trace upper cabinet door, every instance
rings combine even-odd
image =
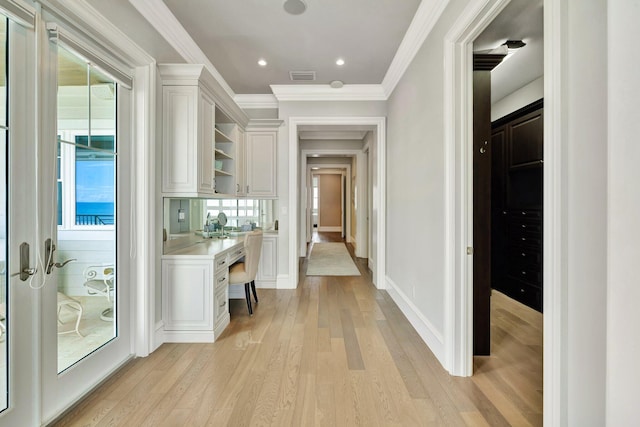
[[[277,197],[276,186],[276,161],[277,131],[248,131],[245,136],[246,180],[246,197],[265,198]]]
[[[214,108],[213,101],[203,93],[197,85],[186,86],[163,86],[163,169],[162,192],[171,195],[191,196],[195,197],[214,194],[215,187],[213,169],[214,144],[213,139],[213,115]]]

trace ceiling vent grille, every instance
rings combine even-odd
[[[316,72],[314,71],[291,71],[289,72],[290,76],[291,81],[315,81],[316,79]]]

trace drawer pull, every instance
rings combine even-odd
[[[526,229],[526,225],[522,224],[521,227],[524,229]]]
[[[226,260],[222,260],[224,261],[220,261],[218,264],[218,266],[222,266],[226,264]]]
[[[526,212],[522,211],[522,215],[526,216]]]
[[[223,302],[219,304],[219,307],[223,307],[225,306],[227,302],[225,301],[221,301]]]
[[[522,287],[520,290],[521,293],[525,293],[525,291]]]
[[[524,271],[520,272],[523,274],[521,275],[526,275],[526,272]]]
[[[521,239],[522,241],[526,241],[526,238],[522,237]]]
[[[523,257],[526,257],[526,254],[525,253],[521,253],[522,258]]]
[[[226,277],[222,277],[218,279],[218,281],[219,283],[224,281],[225,279],[226,281]]]

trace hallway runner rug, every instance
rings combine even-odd
[[[309,258],[306,276],[360,276],[360,272],[351,257],[344,243],[314,243]]]

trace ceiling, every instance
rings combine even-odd
[[[377,84],[381,83],[419,5],[420,0],[306,0],[308,8],[302,15],[291,15],[283,10],[283,0],[162,0],[215,66],[236,94],[260,94],[271,93],[270,84],[291,84],[289,71],[315,71],[317,79],[314,83],[329,83],[334,80],[340,80],[347,84]],[[268,62],[267,67],[260,67],[257,62],[262,58]],[[337,58],[344,58],[344,66],[336,65]]]
[[[482,51],[494,49],[502,44],[507,40],[523,40],[526,45],[492,71],[492,103],[502,98],[543,75],[543,0],[512,0],[480,35],[474,40],[474,51]]]
[[[167,35],[189,36],[215,67],[235,94],[271,94],[271,84],[326,84],[334,80],[342,80],[346,84],[381,84],[403,38],[421,4],[420,0],[306,0],[308,7],[305,13],[295,16],[287,13],[282,9],[283,0],[102,0],[85,0],[112,22],[160,63],[181,63],[193,61],[188,42],[176,47],[176,43],[167,41]],[[474,51],[493,49],[508,39],[523,39],[528,45],[492,72],[493,89],[492,100],[497,100],[541,76],[543,72],[543,27],[542,0],[513,0],[475,41]],[[316,82],[291,82],[288,71],[316,71]],[[263,57],[269,64],[262,69],[256,62]],[[340,67],[335,64],[336,58],[343,58],[346,64]],[[166,24],[163,28],[157,25],[159,14]]]

